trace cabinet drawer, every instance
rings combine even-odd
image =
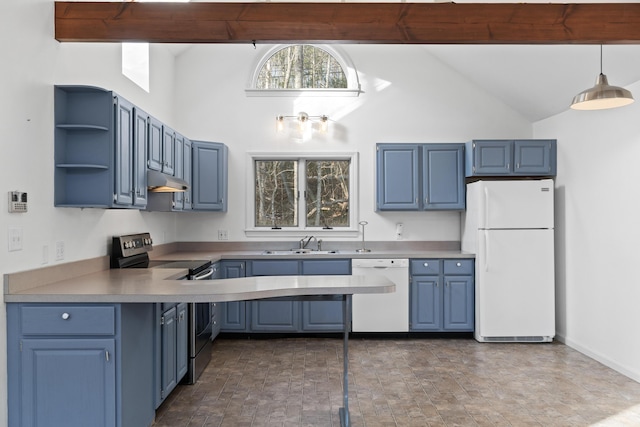
[[[61,305],[59,306],[22,306],[21,311],[21,330],[24,335],[35,334],[58,335],[115,335],[115,306],[91,306]]]
[[[436,275],[440,274],[440,263],[438,259],[415,259],[410,261],[411,275]]]
[[[468,259],[456,259],[454,260],[444,260],[444,274],[447,275],[455,274],[456,275],[473,275],[473,268],[474,260]]]

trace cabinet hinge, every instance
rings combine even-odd
[[[24,341],[20,340],[19,345],[19,351],[22,352],[23,350],[23,342]]]
[[[162,325],[166,324],[165,323],[165,319],[164,316],[161,316],[160,323]]]
[[[164,390],[161,390],[160,395],[161,399],[165,398],[164,397]]]

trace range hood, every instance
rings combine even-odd
[[[187,182],[181,179],[158,171],[148,170],[147,173],[147,183],[148,191],[151,192],[162,193],[183,192],[189,189],[189,186]]]

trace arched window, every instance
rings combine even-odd
[[[340,53],[334,48],[327,46],[319,46],[304,44],[274,46],[263,55],[255,68],[247,93],[257,95],[278,95],[295,93],[296,95],[308,93],[325,94],[331,93],[348,95],[359,92],[359,86],[355,69],[346,56]]]
[[[347,88],[347,80],[346,75],[338,61],[326,51],[311,45],[292,45],[281,49],[274,53],[262,66],[256,82],[256,89],[278,89]]]

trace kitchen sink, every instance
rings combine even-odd
[[[307,254],[311,255],[326,254],[337,254],[340,252],[337,250],[322,250],[300,249],[291,249],[289,250],[267,250],[263,251],[263,255],[294,255]]]

